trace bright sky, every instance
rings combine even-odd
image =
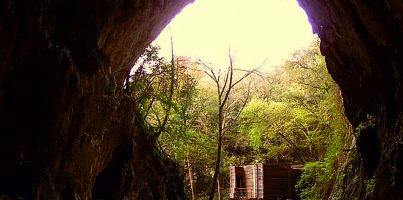
[[[280,64],[282,59],[286,58],[291,51],[301,48],[310,44],[314,37],[312,33],[310,24],[305,13],[295,0],[196,0],[175,17],[169,25],[164,30],[155,41],[161,48],[160,54],[166,58],[170,58],[170,38],[172,34],[174,45],[174,51],[176,56],[189,56],[195,58],[199,58],[206,62],[210,62],[216,67],[228,67],[227,51],[229,46],[235,57],[235,66],[241,68],[254,68],[260,66],[265,59],[267,59],[266,63],[263,67],[264,70],[271,66]]]

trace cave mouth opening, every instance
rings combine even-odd
[[[259,66],[267,71],[274,66],[279,65],[287,58],[290,53],[294,51],[310,45],[316,37],[312,32],[312,28],[309,22],[305,11],[299,6],[297,1],[292,0],[278,1],[271,0],[267,1],[263,0],[259,0],[247,4],[241,1],[236,1],[224,0],[219,2],[211,0],[206,0],[202,1],[196,1],[184,8],[158,36],[153,43],[161,47],[160,54],[168,60],[171,58],[171,39],[172,37],[174,54],[180,56],[188,56],[192,58],[202,59],[218,67],[227,66],[227,52],[230,47],[236,57],[236,67],[250,69]]]
[[[215,2],[208,6],[208,1],[197,1],[183,10],[159,36],[153,43],[161,46],[161,54],[167,60],[171,60],[171,49],[176,57],[187,56],[193,59],[201,59],[213,64],[213,66],[221,69],[228,66],[227,54],[228,45],[235,54],[237,68],[251,69],[260,65],[263,60],[268,59],[263,68],[268,71],[274,66],[281,65],[283,60],[287,58],[291,52],[308,46],[318,41],[312,32],[312,28],[303,9],[299,7],[298,2],[294,1],[262,1],[258,4],[243,5],[242,3],[231,2],[223,3],[222,7]],[[292,164],[303,164],[309,161],[323,159],[324,155],[317,153],[314,147],[306,149],[313,149],[306,155],[298,151],[298,147],[282,133],[278,133],[277,138],[284,140],[284,144],[288,145],[295,159]],[[243,153],[247,156],[254,153],[251,148],[243,151],[237,145],[225,145],[226,150]],[[248,161],[250,165],[255,162],[265,162],[264,157]],[[289,161],[280,156],[277,161],[282,164]],[[277,146],[276,139],[266,140]],[[314,100],[302,103],[314,104]],[[338,106],[343,107],[341,99]],[[319,49],[315,54],[320,56]],[[320,62],[325,63],[323,57]],[[265,106],[265,102],[258,102]]]

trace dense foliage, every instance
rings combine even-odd
[[[181,166],[189,197],[193,199],[206,199],[211,191],[217,190],[219,199],[228,195],[228,166],[250,164],[258,162],[285,164],[304,164],[303,174],[297,187],[303,199],[320,199],[326,195],[334,177],[334,169],[349,126],[343,114],[342,100],[338,88],[327,72],[324,59],[319,52],[319,41],[315,41],[311,46],[293,53],[284,64],[265,74],[254,71],[234,71],[233,60],[229,57],[230,67],[226,70],[216,70],[203,62],[184,57],[172,58],[170,63],[158,56],[158,47],[150,46],[138,63],[137,69],[128,81],[128,90],[141,106],[143,118],[158,138],[161,149]],[[233,78],[240,81],[228,91],[228,85]],[[215,178],[217,176],[217,184],[212,184]]]

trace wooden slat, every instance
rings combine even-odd
[[[266,199],[285,198],[289,198],[296,199],[295,186],[301,173],[301,169],[293,169],[287,166],[258,164],[254,165],[250,165],[239,167],[231,167],[230,172],[230,198],[237,198],[234,195],[234,191],[238,189],[236,187],[237,177],[243,177],[243,188],[237,190],[239,191],[247,192],[247,198]]]

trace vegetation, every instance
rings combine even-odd
[[[234,165],[252,164],[258,162],[286,164],[304,164],[303,174],[297,187],[302,199],[320,199],[327,195],[328,190],[334,179],[335,167],[349,127],[343,113],[342,99],[338,88],[327,72],[324,59],[319,52],[319,41],[315,41],[311,46],[293,53],[287,61],[270,73],[258,74],[256,70],[248,71],[236,70],[231,53],[228,58],[229,66],[226,70],[214,68],[201,60],[195,61],[185,57],[177,57],[168,62],[158,56],[158,47],[150,46],[140,60],[135,71],[127,82],[127,89],[140,106],[140,111],[149,129],[153,131],[153,136],[158,138],[160,149],[179,164],[183,176],[188,197],[194,199],[221,199],[228,194],[228,166]]]

